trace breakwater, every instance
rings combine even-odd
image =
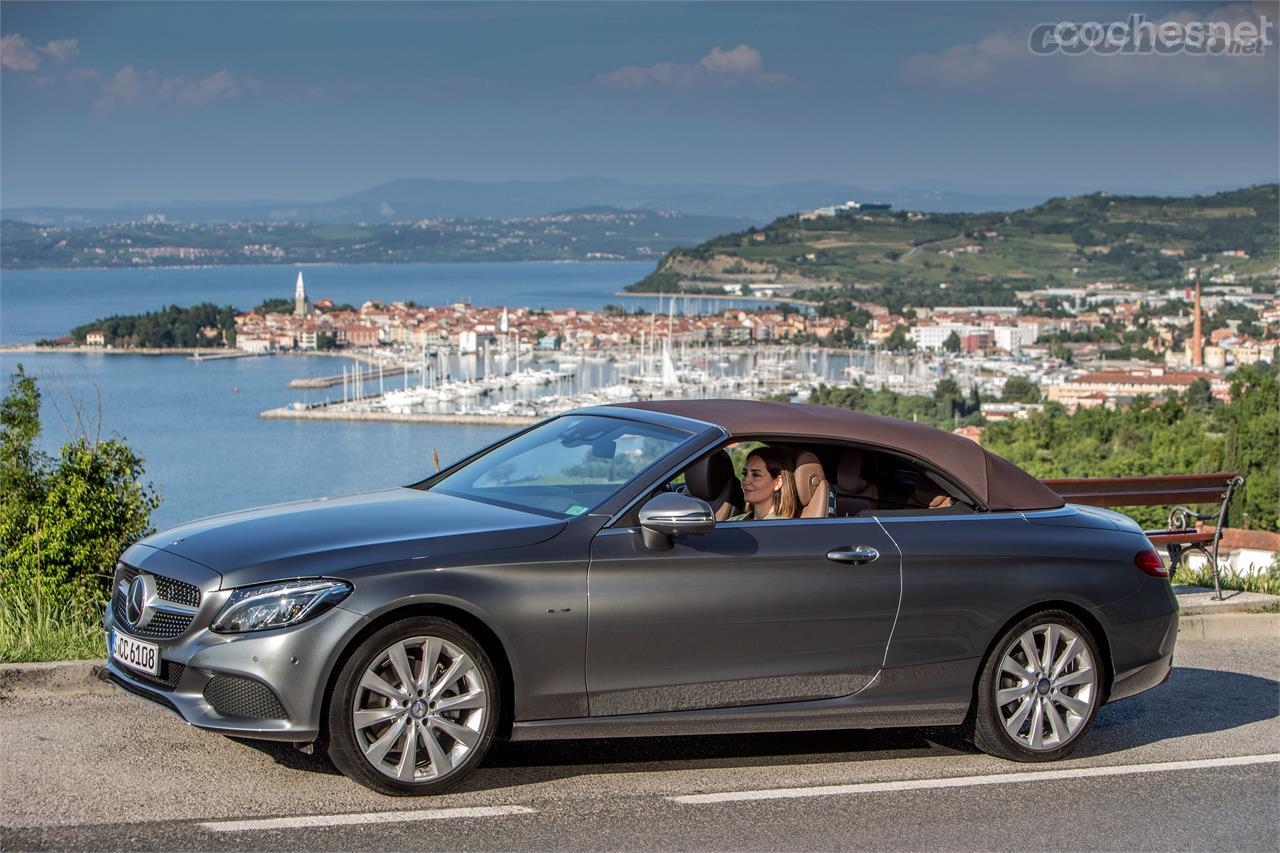
[[[542,418],[528,416],[417,412],[407,413],[362,410],[358,411],[331,409],[325,405],[302,409],[283,407],[262,411],[259,418],[326,421],[420,423],[429,424],[465,426],[523,426],[535,423]]]

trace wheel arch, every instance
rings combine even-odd
[[[327,724],[334,686],[347,661],[365,639],[388,625],[406,618],[421,616],[432,616],[449,620],[475,637],[491,660],[498,676],[500,696],[496,736],[506,738],[510,736],[514,714],[514,678],[509,655],[498,635],[478,616],[462,608],[439,602],[415,602],[392,607],[371,619],[349,638],[330,670],[326,680],[320,711],[320,737],[323,742],[328,739]]]
[[[980,665],[975,673],[971,690],[969,708],[965,721],[966,729],[970,727],[976,713],[979,685],[991,655],[995,652],[999,641],[1015,624],[1030,616],[1043,611],[1056,610],[1064,611],[1078,619],[1092,634],[1099,648],[1100,662],[1103,668],[1102,693],[1099,706],[1107,702],[1111,692],[1114,675],[1114,667],[1109,638],[1103,624],[1096,615],[1083,605],[1067,600],[1051,599],[1026,606],[1008,618],[992,636],[983,654]]]

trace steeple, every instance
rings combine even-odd
[[[306,316],[310,307],[306,296],[302,271],[299,271],[297,278],[295,290],[295,301],[294,314],[299,317]]]
[[[1190,355],[1191,367],[1203,367],[1203,345],[1200,272],[1198,268],[1195,272],[1195,289],[1193,327]]]

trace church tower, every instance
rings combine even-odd
[[[1192,367],[1203,367],[1203,343],[1200,272],[1197,268],[1195,276],[1194,312],[1192,337],[1190,351],[1190,362]]]
[[[306,295],[305,290],[302,272],[299,271],[296,283],[295,292],[295,300],[294,315],[300,317],[306,316],[309,312],[310,308]]]

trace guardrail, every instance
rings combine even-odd
[[[1144,531],[1153,545],[1166,547],[1171,561],[1171,575],[1186,554],[1193,551],[1200,553],[1210,562],[1214,577],[1216,599],[1222,599],[1219,568],[1219,544],[1231,497],[1245,482],[1237,472],[1142,477],[1045,479],[1041,481],[1068,502],[1104,507],[1145,506],[1171,506],[1166,529]],[[1217,504],[1217,513],[1198,513],[1187,504]],[[1196,528],[1196,522],[1217,520],[1213,531]]]

